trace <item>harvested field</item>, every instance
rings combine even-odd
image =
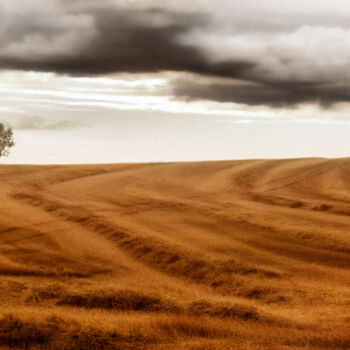
[[[294,159],[146,164],[41,166],[0,166],[0,346],[4,348],[89,349],[218,349],[350,349],[350,235],[350,159]]]

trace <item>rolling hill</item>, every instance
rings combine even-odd
[[[350,181],[350,159],[292,159],[148,164],[32,166],[20,165],[0,165],[0,346],[5,348],[96,349],[344,349],[350,348]]]

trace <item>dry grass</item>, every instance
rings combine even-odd
[[[348,238],[350,219],[350,160],[305,159],[301,160],[276,160],[128,165],[44,166],[0,166],[0,348],[67,349],[145,349],[149,350],[188,349],[192,350],[261,349],[350,349],[348,310],[350,306],[350,242]]]

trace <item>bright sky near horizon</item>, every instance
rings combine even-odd
[[[218,0],[214,2],[209,0],[177,1],[67,0],[1,0],[0,5],[0,120],[13,127],[17,144],[9,158],[1,159],[1,163],[95,163],[204,160],[256,158],[346,157],[350,148],[350,28],[348,22],[350,7],[344,0],[302,1],[273,0],[255,1]]]

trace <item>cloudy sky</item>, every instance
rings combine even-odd
[[[239,0],[22,0],[0,0],[0,120],[14,128],[17,144],[10,157],[0,161],[14,163],[67,163],[157,161],[321,156],[332,157],[347,156],[350,148],[350,8],[348,0]]]

